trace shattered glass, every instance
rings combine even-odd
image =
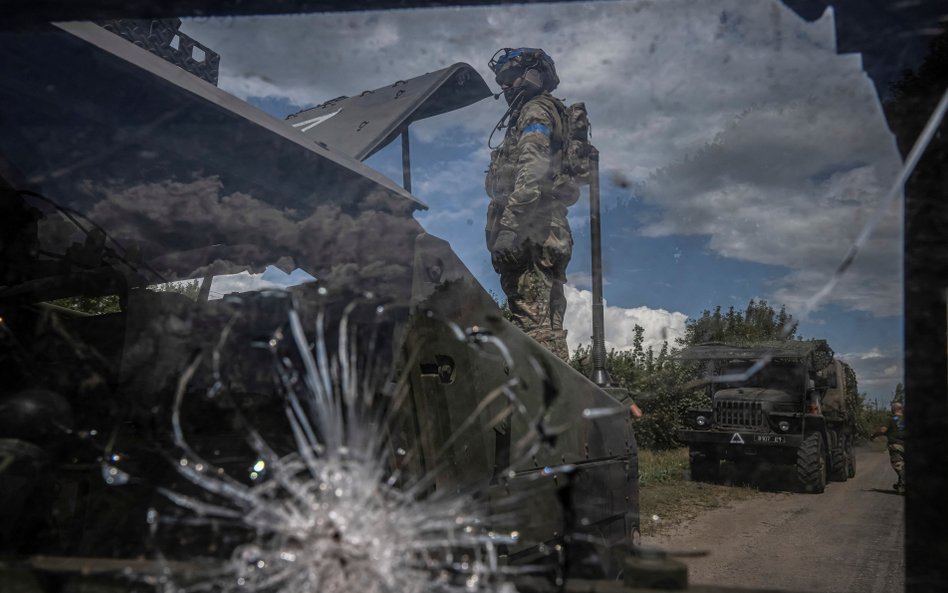
[[[902,192],[944,123],[948,90],[926,115],[911,146],[898,146],[887,124],[884,101],[858,55],[838,53],[833,9],[806,21],[781,2],[689,3],[605,2],[258,17],[187,18],[150,29],[164,49],[156,52],[94,22],[45,23],[0,29],[3,78],[0,145],[2,260],[0,298],[0,580],[23,591],[88,590],[374,593],[546,591],[603,579],[637,586],[629,558],[661,561],[662,553],[640,547],[642,524],[664,518],[640,514],[636,415],[652,394],[600,388],[584,376],[589,360],[565,364],[510,324],[493,296],[502,293],[483,246],[483,171],[490,159],[486,139],[502,110],[494,101],[438,99],[380,131],[358,116],[351,132],[391,143],[369,157],[349,154],[312,130],[328,121],[347,126],[345,94],[374,100],[369,89],[411,87],[413,77],[464,61],[476,71],[450,83],[468,92],[478,71],[495,91],[485,63],[512,23],[541,21],[536,41],[556,57],[563,93],[588,103],[603,161],[607,293],[605,346],[617,350],[674,348],[701,309],[766,295],[791,307],[782,337],[793,336],[801,319],[810,334],[840,315],[852,326],[885,318],[865,333],[889,335],[902,326]],[[693,388],[797,390],[815,406],[816,369],[769,353],[705,365]],[[569,212],[576,246],[566,291],[570,350],[589,345],[592,312],[588,199]],[[902,376],[902,344],[856,356],[857,331],[844,346],[858,372],[885,387]],[[333,112],[296,129],[282,118],[321,106]],[[649,244],[657,251],[647,264],[626,255]],[[192,57],[167,61],[182,46]]]

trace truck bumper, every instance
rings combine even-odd
[[[676,432],[678,439],[692,447],[699,446],[713,447],[717,449],[736,448],[752,448],[756,447],[765,448],[797,448],[802,444],[803,436],[798,434],[786,434],[762,433],[739,431],[701,430],[691,430],[683,429]]]

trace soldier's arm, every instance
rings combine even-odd
[[[513,192],[509,196],[508,201],[500,222],[506,227],[516,231],[523,222],[528,219],[540,199],[542,184],[548,179],[552,162],[551,142],[554,126],[553,115],[540,103],[528,103],[521,114],[522,130],[518,143],[519,160],[516,164],[516,178]]]

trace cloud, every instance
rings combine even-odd
[[[899,164],[889,133],[880,127],[858,127],[860,109],[873,110],[873,96],[862,103],[826,101],[824,96],[781,106],[764,106],[742,116],[703,148],[656,173],[643,193],[646,201],[662,206],[662,217],[644,227],[646,235],[702,234],[710,236],[710,249],[730,258],[791,268],[791,272],[773,284],[774,298],[794,310],[827,281],[874,210],[882,204]],[[869,311],[881,315],[896,315],[901,309],[901,213],[895,209],[884,218],[831,299],[851,309]],[[791,130],[774,139],[778,122]]]
[[[894,393],[896,384],[904,381],[904,367],[901,349],[897,346],[887,347],[874,346],[864,352],[838,353],[837,356],[851,366],[856,374],[860,392],[867,392],[880,402],[888,401]]]
[[[603,315],[604,319],[606,349],[628,350],[633,347],[634,329],[636,325],[643,327],[644,348],[653,347],[657,353],[665,340],[673,347],[676,339],[684,335],[687,314],[645,307],[624,308],[615,306],[609,306],[606,302]],[[583,344],[588,346],[591,342],[592,326],[592,292],[581,290],[567,284],[564,289],[568,304],[564,321],[564,326],[568,332],[567,342],[571,352]]]
[[[881,351],[877,348],[872,348],[869,352],[851,354],[845,355],[851,359],[860,360],[869,360],[874,359],[883,358],[884,356]]]
[[[338,196],[339,202],[324,199],[306,213],[286,207],[273,193],[258,196],[231,190],[219,176],[209,176],[185,182],[167,180],[151,183],[128,183],[116,181],[106,185],[85,184],[90,218],[107,229],[117,242],[142,254],[146,262],[168,280],[248,273],[256,275],[237,278],[242,283],[263,286],[269,281],[286,286],[316,277],[330,290],[370,292],[408,301],[411,283],[415,239],[420,229],[418,224],[382,193],[372,192],[357,196]],[[214,285],[215,292],[227,290],[226,279],[223,288]]]
[[[221,54],[221,87],[242,97],[276,96],[302,106],[371,89],[463,61],[471,64],[494,87],[486,62],[499,46],[541,46],[554,57],[561,82],[557,96],[587,103],[605,175],[658,211],[640,231],[652,236],[707,234],[711,251],[732,259],[783,266],[788,273],[772,281],[770,298],[794,308],[823,286],[893,179],[900,160],[872,86],[857,55],[837,55],[833,11],[808,24],[777,0],[664,0],[450,8],[186,21],[184,30]],[[483,240],[478,224],[450,227],[437,221],[470,221],[466,211],[483,205],[482,173],[487,163],[486,140],[505,106],[488,99],[457,113],[437,117],[412,126],[418,144],[443,148],[441,157],[426,165],[415,159],[415,190],[431,206],[431,231],[450,237],[457,250],[472,252]],[[901,214],[893,210],[827,302],[883,316],[897,314],[901,306]],[[618,192],[603,192],[607,204]],[[452,219],[447,210],[465,211]]]

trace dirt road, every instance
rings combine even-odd
[[[895,593],[904,590],[904,499],[892,490],[895,475],[884,452],[865,450],[857,451],[857,476],[843,483],[831,482],[823,494],[813,495],[771,491],[751,500],[737,502],[731,507],[710,511],[687,524],[677,526],[669,533],[643,541],[673,551],[708,551],[709,556],[683,559],[689,566],[689,582],[697,584],[826,593]]]

